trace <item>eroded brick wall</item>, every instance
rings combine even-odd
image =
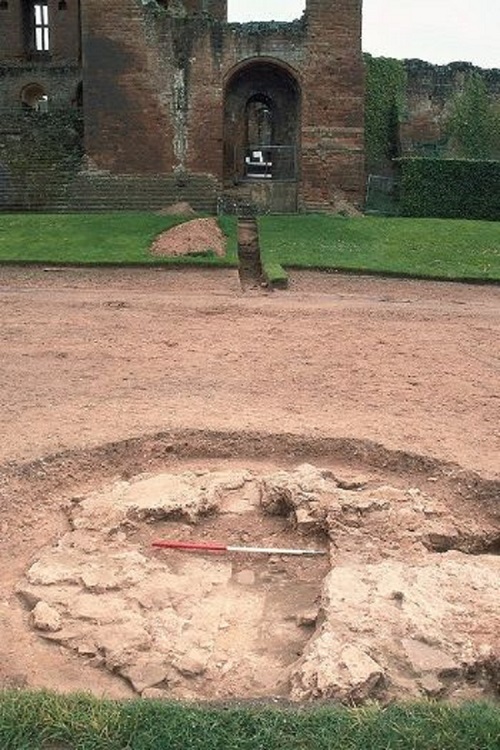
[[[303,95],[302,124],[302,203],[307,208],[326,208],[334,198],[335,190],[341,189],[355,203],[362,204],[364,187],[364,69],[361,51],[361,0],[337,0],[331,3],[320,0],[309,0],[307,7],[307,19],[308,29],[306,46],[307,56],[302,69]]]
[[[0,63],[11,62],[25,59],[25,46],[23,24],[23,14],[21,2],[9,0],[7,7],[0,7]]]
[[[205,14],[220,21],[227,21],[227,0],[184,0],[184,7],[187,13],[195,15]],[[167,1],[167,8],[170,3]]]
[[[462,92],[469,76],[476,72],[481,76],[492,99],[497,101],[500,109],[500,70],[483,70],[465,62],[452,63],[448,65],[434,65],[418,60],[406,60],[405,65],[407,80],[405,117],[401,125],[401,142],[403,155],[428,155],[439,154],[440,146],[446,142],[446,124],[451,113],[454,99]]]
[[[83,0],[82,8],[83,79],[86,151],[96,168],[114,173],[137,174],[164,173],[172,169],[172,146],[174,135],[171,119],[171,70],[164,65],[163,56],[168,63],[169,54],[168,41],[161,38],[161,29],[154,22],[154,18],[138,0],[107,0],[105,13],[101,0]]]
[[[86,0],[83,11],[84,79],[87,150],[96,167],[112,171],[167,172],[174,171],[207,172],[222,180],[224,88],[228,77],[238,64],[258,58],[271,58],[296,64],[305,56],[281,31],[265,35],[250,26],[224,23],[203,14],[186,18],[155,13],[137,0],[109,0],[106,17],[102,19],[100,0]]]
[[[292,24],[226,24],[221,21],[226,9],[224,3],[213,4],[213,14],[183,16],[160,13],[136,0],[109,0],[103,16],[101,0],[85,0],[83,7],[84,81],[87,152],[95,167],[115,173],[211,174],[223,183],[224,107],[225,86],[237,67],[261,59],[285,65],[300,87],[302,106],[298,139],[300,195],[304,206],[327,207],[336,189],[341,189],[358,203],[363,195],[363,70],[361,54],[361,0],[309,0],[305,22]],[[195,2],[186,3],[194,12]]]
[[[0,7],[0,63],[21,63],[27,60],[37,60],[58,63],[62,62],[75,63],[80,59],[80,37],[79,0],[67,0],[66,5],[62,6],[58,0],[46,0],[48,8],[50,35],[50,48],[47,54],[37,52],[35,46],[33,24],[33,3],[23,0],[8,0],[7,7]]]
[[[287,133],[293,132],[298,156],[299,205],[311,208],[328,208],[338,188],[357,203],[363,196],[363,72],[361,56],[361,0],[308,0],[305,19],[289,24],[227,24],[227,0],[185,0],[177,2],[130,0],[81,0],[81,13],[77,0],[67,0],[65,11],[59,8],[59,0],[49,0],[51,27],[51,52],[44,60],[30,59],[22,33],[21,3],[10,0],[0,22],[0,63],[8,67],[7,83],[0,87],[4,102],[19,102],[19,91],[25,81],[37,79],[43,87],[51,87],[50,95],[72,103],[80,77],[80,33],[81,37],[86,160],[88,175],[104,176],[166,177],[184,191],[190,179],[206,177],[212,187],[224,188],[224,105],[227,87],[238,69],[257,61],[274,66],[296,87],[298,105],[295,128],[288,122]]]
[[[49,98],[49,102],[53,107],[71,106],[76,103],[78,85],[81,81],[80,50],[80,24],[78,0],[68,0],[64,10],[60,10],[58,0],[48,0],[50,31],[50,50],[42,54],[35,52],[33,32],[26,15],[30,10],[30,4],[23,4],[22,0],[8,0],[8,6],[4,8],[0,7],[0,111],[11,112],[21,108],[23,90],[27,85],[38,84],[43,88]]]
[[[81,83],[79,1],[67,0],[65,6],[57,0],[48,0],[49,28],[49,50],[36,51],[34,24],[34,4],[23,0],[8,0],[7,4],[0,7],[0,173],[0,208],[34,210],[62,208],[66,205],[64,193],[79,163],[81,154],[81,120],[78,108],[78,94]],[[28,109],[30,105],[37,107],[42,95],[48,98],[38,112]]]

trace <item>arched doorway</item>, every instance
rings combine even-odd
[[[30,83],[23,87],[21,91],[21,101],[23,106],[29,109],[33,109],[37,111],[44,112],[48,111],[48,97],[44,88],[40,83]]]
[[[260,194],[267,196],[260,201],[271,201],[279,193],[288,196],[284,201],[283,210],[296,210],[296,188],[298,176],[300,125],[300,88],[297,79],[290,70],[276,61],[257,59],[240,66],[228,79],[225,89],[224,116],[224,179],[226,187],[240,185],[242,190],[258,192],[257,185],[266,183],[268,187],[260,189]]]

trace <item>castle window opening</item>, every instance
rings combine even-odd
[[[48,3],[35,3],[33,7],[34,15],[35,50],[38,52],[48,52],[50,48],[50,37],[49,20]]]

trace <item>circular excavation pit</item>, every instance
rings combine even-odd
[[[29,623],[37,635],[90,664],[126,680],[143,697],[196,700],[275,698],[287,700],[333,699],[349,703],[426,696],[449,698],[498,697],[500,674],[500,534],[496,517],[453,494],[444,479],[421,472],[420,479],[374,468],[361,472],[317,458],[314,463],[260,461],[242,459],[175,461],[168,468],[115,481],[77,496],[69,494],[66,506],[69,526],[53,543],[41,549],[16,588],[29,613]],[[317,556],[166,550],[152,548],[156,539],[273,548],[289,548],[325,551]]]

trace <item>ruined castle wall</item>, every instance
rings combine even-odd
[[[59,8],[59,0],[46,0],[48,8],[50,31],[50,48],[48,52],[38,52],[35,48],[32,13],[34,12],[29,2],[24,3],[20,0],[9,0],[7,7],[0,8],[0,63],[21,63],[27,60],[45,59],[55,62],[78,62],[80,55],[80,38],[79,5],[78,0],[69,0],[64,10]]]
[[[43,87],[50,100],[51,109],[73,106],[77,97],[78,87],[81,80],[81,70],[78,64],[61,64],[51,63],[43,66],[35,62],[27,62],[21,65],[9,66],[8,75],[4,75],[0,90],[0,109],[6,117],[6,112],[13,114],[21,109],[22,103],[22,93],[26,86],[37,84]],[[0,64],[0,77],[2,74],[2,67]]]
[[[42,51],[36,49],[34,21],[34,3],[22,0],[8,0],[7,6],[0,9],[0,208],[28,210],[40,210],[65,205],[64,191],[81,158],[81,120],[78,108],[81,86],[79,1],[68,0],[65,7],[59,7],[59,0],[48,0],[49,30],[49,48]]]
[[[228,5],[227,0],[200,0],[184,0],[184,7],[189,14],[198,15],[208,15],[215,19],[223,22],[227,21],[228,9]],[[172,3],[167,2],[167,5],[175,5],[175,0]]]
[[[78,0],[67,0],[65,9],[59,9],[59,4],[58,0],[48,0],[52,39],[51,52],[51,59],[55,62],[71,62],[75,63],[79,61],[81,55],[80,32],[80,12]]]
[[[304,204],[326,207],[336,186],[342,189],[358,202],[363,192],[363,69],[361,53],[361,0],[340,0],[334,4],[323,0],[310,0],[305,23],[279,24],[225,24],[201,14],[193,17],[162,15],[134,0],[110,0],[104,19],[97,0],[86,0],[84,13],[86,149],[95,167],[115,173],[208,173],[220,181],[223,177],[224,99],[225,85],[239,65],[257,60],[271,60],[283,65],[296,79],[302,92],[303,110],[299,148],[302,158],[301,184]]]
[[[85,57],[84,70],[85,90],[86,149],[96,167],[114,172],[152,173],[178,171],[207,172],[222,180],[223,113],[225,82],[237,64],[256,59],[273,58],[297,67],[305,57],[301,39],[290,41],[287,24],[269,34],[262,33],[262,25],[223,24],[203,16],[188,18],[155,15],[135,0],[110,1],[105,21],[100,17],[98,0],[87,0],[83,17]]]
[[[25,46],[23,22],[23,15],[21,2],[9,2],[8,6],[0,9],[0,64],[7,62],[21,61],[25,59]]]
[[[173,162],[172,147],[174,134],[171,119],[172,103],[169,84],[169,70],[161,71],[161,58],[156,50],[159,45],[159,31],[154,23],[148,23],[148,15],[141,3],[136,0],[107,0],[105,14],[100,0],[85,0],[82,7],[84,103],[86,151],[96,168],[114,173],[152,174],[169,171]]]
[[[51,111],[77,106],[82,78],[85,125],[86,174],[94,181],[107,175],[114,178],[112,189],[118,196],[116,178],[126,175],[121,201],[145,188],[158,192],[145,207],[185,197],[190,183],[198,185],[188,196],[199,206],[214,207],[216,195],[228,184],[227,153],[243,140],[241,133],[228,143],[224,112],[227,89],[242,68],[263,62],[273,66],[296,84],[299,105],[289,118],[286,131],[292,133],[291,118],[297,119],[294,135],[298,158],[299,207],[311,210],[329,209],[339,189],[355,203],[361,203],[364,191],[364,68],[361,53],[361,0],[308,0],[304,19],[291,23],[227,24],[227,0],[106,0],[104,13],[102,0],[67,0],[65,9],[59,9],[59,0],[48,0],[51,42],[49,54],[33,51],[33,32],[26,33],[25,0],[11,0],[0,11],[0,160],[9,168],[9,156],[20,136],[15,117],[22,115],[22,93],[30,84],[38,84],[48,96]],[[483,71],[463,62],[438,67],[421,61],[407,60],[406,108],[399,128],[402,155],[450,155],[446,141],[446,122],[455,96],[462,91],[467,77],[476,70],[483,76],[492,97],[500,103],[500,71]],[[107,187],[102,183],[96,203],[105,204]],[[276,101],[286,107],[276,87]]]
[[[6,8],[0,8],[0,109],[5,110],[14,110],[21,107],[22,91],[25,86],[32,84],[38,84],[43,87],[51,102],[57,107],[69,105],[75,101],[77,86],[81,79],[80,66],[80,34],[79,3],[75,0],[68,2],[65,10],[60,10],[58,0],[48,0],[48,6],[50,22],[50,50],[46,53],[40,53],[34,50],[34,39],[27,8],[20,0],[10,0]]]
[[[418,60],[405,60],[404,64],[407,76],[406,99],[406,109],[401,127],[401,145],[403,154],[410,155],[427,151],[431,154],[446,138],[446,122],[451,112],[454,98],[463,91],[466,80],[474,72],[479,73],[485,82],[490,95],[500,103],[500,70],[485,70],[478,68],[467,62],[458,62],[447,65],[434,65]]]
[[[224,175],[224,105],[226,86],[241,66],[268,61],[296,83],[299,105],[295,129],[298,156],[301,205],[307,208],[328,208],[337,187],[359,202],[363,192],[363,71],[361,53],[361,0],[309,0],[304,20],[286,24],[226,24],[227,5],[225,0],[186,0],[173,3],[137,0],[107,0],[104,13],[102,0],[82,0],[79,14],[79,3],[68,0],[66,11],[60,10],[58,0],[50,0],[51,51],[41,59],[28,55],[22,28],[21,3],[10,1],[8,7],[9,23],[0,25],[3,40],[0,49],[9,49],[9,60],[1,60],[9,69],[0,90],[5,106],[19,104],[19,92],[26,83],[37,80],[53,101],[75,105],[77,85],[82,77],[86,171],[91,178],[129,176],[128,192],[135,190],[132,178],[168,178],[172,196],[195,177],[205,177],[211,191],[222,190]],[[82,43],[82,69],[80,77],[80,32]]]
[[[361,48],[361,0],[338,0],[334,3],[317,0],[309,0],[307,7],[308,25],[307,56],[303,71],[302,152],[302,198],[305,208],[325,207],[332,198],[336,188],[341,188],[354,202],[361,203],[364,185],[364,69]]]

